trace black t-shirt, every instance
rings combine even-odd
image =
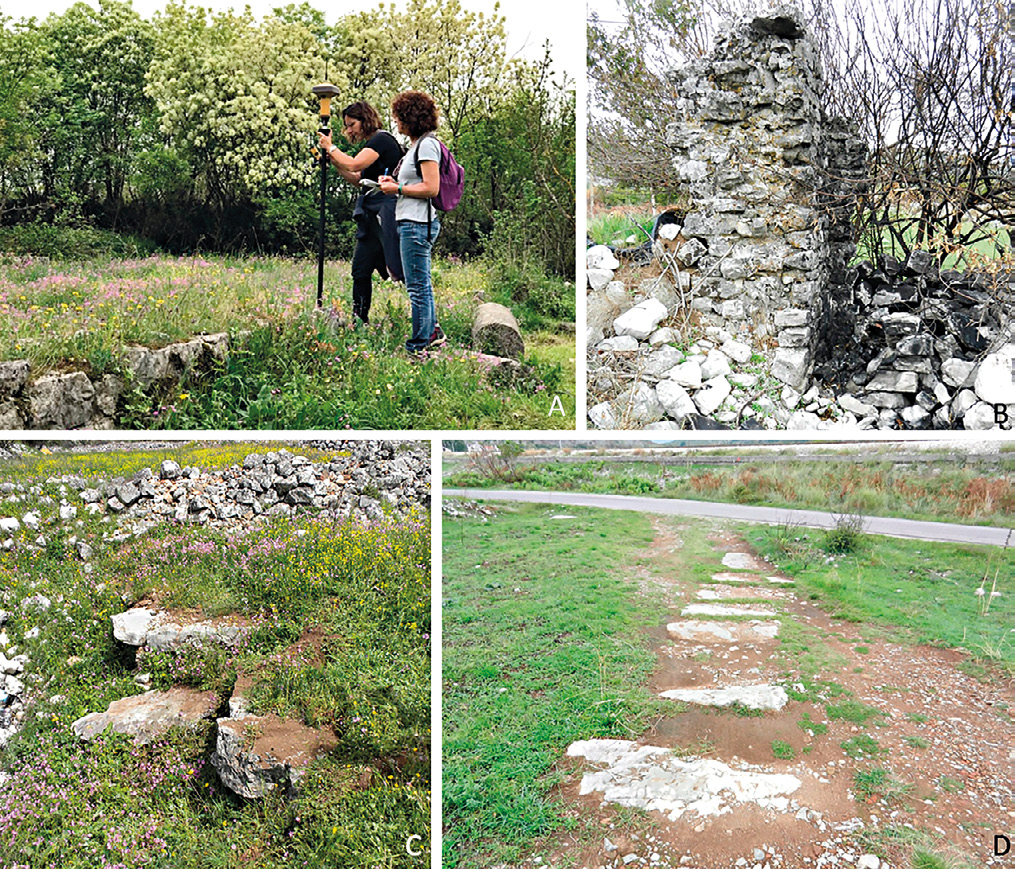
[[[396,139],[387,131],[379,130],[370,137],[365,144],[364,148],[370,148],[377,152],[378,156],[376,161],[361,171],[359,177],[377,181],[380,175],[393,173],[402,156],[402,150]]]

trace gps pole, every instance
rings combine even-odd
[[[321,162],[320,205],[320,223],[319,232],[317,306],[322,307],[324,272],[325,233],[327,170],[330,159],[327,153],[322,153],[320,158]],[[319,131],[324,136],[330,135],[331,98],[339,94],[339,89],[328,82],[324,82],[313,87],[311,92],[320,99],[320,119],[321,125]]]

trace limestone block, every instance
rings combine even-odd
[[[116,732],[132,735],[138,744],[149,743],[175,725],[195,729],[205,720],[213,718],[218,702],[218,696],[213,692],[199,692],[189,688],[175,687],[165,692],[149,691],[141,695],[124,698],[111,703],[106,712],[89,714],[73,722],[72,729],[82,740],[90,741],[108,728]]]
[[[962,417],[963,427],[967,430],[985,431],[997,428],[998,424],[994,405],[986,402],[978,402],[968,409]],[[1009,406],[1007,409],[1010,422],[1015,419],[1015,406]]]
[[[603,290],[613,279],[614,274],[612,270],[590,268],[586,270],[587,281],[590,287],[595,290]]]
[[[976,373],[973,389],[980,399],[991,404],[1015,404],[1015,344],[1007,344],[998,351],[987,356],[980,363]]]
[[[616,404],[621,410],[621,420],[633,426],[642,426],[660,420],[664,414],[663,408],[657,397],[654,389],[645,383],[640,383],[618,396]]]
[[[667,376],[669,371],[680,364],[685,356],[682,352],[672,347],[664,347],[649,354],[641,368],[640,372],[643,377],[657,380]]]
[[[597,429],[611,430],[617,428],[617,421],[612,406],[610,402],[603,402],[591,407],[588,413],[589,419]]]
[[[30,370],[30,363],[26,360],[13,360],[15,361],[0,362],[0,397],[8,397],[20,393],[28,381]]]
[[[595,245],[587,249],[586,254],[586,265],[588,269],[604,270],[613,271],[620,267],[620,263],[609,247],[602,245]]]
[[[941,367],[942,380],[949,386],[960,388],[972,385],[971,378],[977,363],[956,358],[950,358],[943,361]]]
[[[703,379],[707,381],[722,375],[727,375],[732,373],[732,369],[726,356],[721,350],[712,350],[708,355],[701,367],[701,375]]]
[[[684,387],[672,380],[663,380],[656,386],[656,394],[659,401],[668,416],[673,418],[678,419],[698,411],[693,400]]]
[[[690,389],[697,389],[701,387],[703,381],[701,365],[695,360],[688,360],[675,366],[667,373],[666,377],[681,386]]]
[[[809,376],[811,359],[808,350],[781,347],[776,350],[771,371],[772,375],[782,382],[798,391],[803,391],[807,383]]]
[[[629,335],[639,340],[645,340],[668,314],[666,306],[655,299],[647,299],[623,314],[614,321],[614,331],[619,335]]]
[[[149,629],[154,620],[154,613],[146,608],[133,608],[133,609],[111,616],[114,638],[125,644],[138,647],[144,645]]]
[[[596,349],[601,352],[637,352],[639,348],[639,343],[637,339],[629,335],[623,335],[605,339],[596,345]]]
[[[894,392],[915,393],[919,385],[919,380],[915,372],[880,370],[866,386],[867,392]]]
[[[0,401],[0,430],[13,430],[25,428],[25,422],[17,406],[12,401]]]
[[[88,376],[79,371],[64,375],[47,375],[36,381],[28,387],[31,427],[69,429],[80,427],[86,424],[92,419],[95,409],[94,405],[95,389]]]
[[[726,398],[731,394],[732,388],[725,376],[720,375],[705,383],[702,389],[694,394],[694,401],[700,413],[707,416],[715,412]]]

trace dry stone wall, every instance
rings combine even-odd
[[[204,370],[225,361],[229,347],[229,335],[223,333],[203,336],[157,349],[138,346],[126,347],[122,362],[123,375],[109,373],[92,375],[80,370],[68,373],[51,371],[35,373],[27,360],[0,362],[0,430],[78,429],[108,430],[118,428],[122,400],[130,388],[136,387],[147,393],[179,384],[187,373]]]
[[[846,121],[828,116],[821,66],[801,13],[790,5],[724,25],[710,54],[675,71],[671,77],[677,96],[677,117],[667,119],[666,138],[673,172],[686,194],[687,208],[665,212],[657,218],[651,243],[628,249],[598,245],[587,250],[587,323],[589,419],[597,428],[996,428],[1000,419],[1015,420],[1015,380],[1007,381],[1014,354],[1011,277],[989,279],[937,272],[928,253],[916,250],[904,264],[886,261],[849,268],[856,251],[850,221],[866,179],[868,147]],[[655,276],[628,278],[639,266],[655,262]],[[616,279],[624,261],[630,264],[624,280]]]
[[[844,280],[845,260],[853,254],[848,223],[849,189],[844,180],[863,177],[866,151],[842,121],[831,122],[822,108],[823,85],[815,50],[795,9],[777,13],[743,20],[719,36],[711,56],[677,70],[673,77],[683,115],[667,126],[667,141],[673,150],[673,166],[678,178],[685,183],[692,202],[680,232],[685,239],[699,241],[702,254],[687,264],[694,297],[692,304],[705,324],[752,332],[755,342],[775,340],[772,374],[799,392],[806,388],[812,371],[816,331],[823,318],[831,279]],[[844,179],[832,186],[826,178]]]

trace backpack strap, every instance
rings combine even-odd
[[[433,137],[433,133],[429,132],[421,135],[417,140],[414,152],[414,159],[416,172],[422,183],[423,179],[419,156],[419,145],[423,138],[429,137]],[[432,198],[427,198],[427,215],[428,237],[428,242],[432,240]]]

